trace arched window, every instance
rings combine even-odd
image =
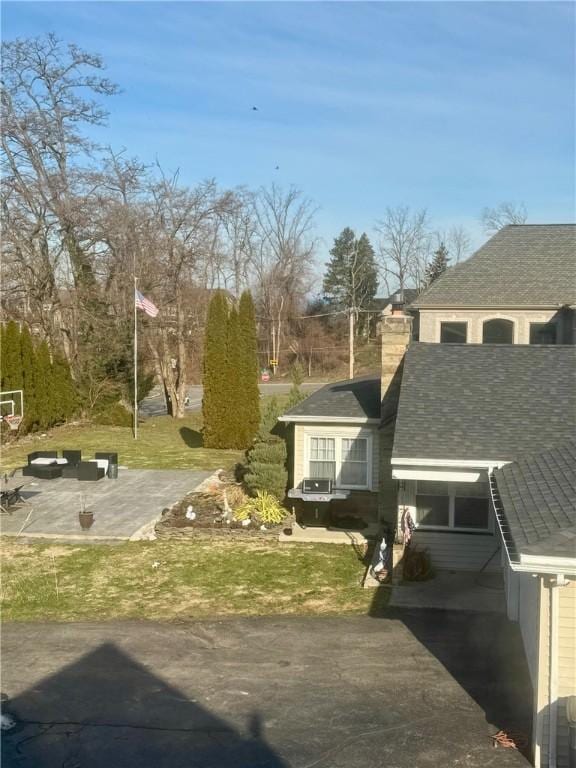
[[[499,319],[486,320],[483,324],[483,343],[488,344],[513,344],[514,326],[513,320]]]

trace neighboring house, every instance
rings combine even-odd
[[[576,340],[576,224],[559,224],[555,225],[511,225],[504,227],[467,260],[449,269],[413,301],[410,308],[419,312],[419,340],[426,342],[459,343],[558,344],[573,344]]]
[[[508,616],[519,623],[534,692],[533,707],[533,753],[535,765],[567,768],[570,764],[568,723],[566,709],[569,698],[576,696],[576,440],[572,439],[560,443],[548,451],[509,464],[491,473],[491,486],[493,504],[506,553],[505,575]]]
[[[406,288],[385,298],[381,297],[377,297],[372,300],[372,309],[380,310],[381,316],[388,316],[392,314],[394,303],[401,297],[407,315],[413,316],[412,333],[413,340],[418,340],[419,328],[419,315],[417,309],[412,309],[412,305],[416,300],[420,292],[418,288]],[[374,319],[375,315],[372,315],[372,324],[376,330],[377,323]]]

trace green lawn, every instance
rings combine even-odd
[[[2,605],[4,621],[45,620],[94,620],[120,618],[143,618],[159,620],[190,619],[235,615],[320,615],[367,614],[376,592],[360,588],[364,568],[353,548],[346,545],[280,545],[276,543],[192,542],[134,542],[116,546],[92,545],[29,544],[4,538],[3,543]],[[380,589],[379,602],[387,590]]]
[[[179,421],[167,416],[157,416],[146,419],[139,426],[138,440],[134,440],[132,430],[125,427],[114,427],[89,424],[69,425],[53,429],[47,437],[26,437],[20,442],[3,448],[0,462],[2,470],[18,467],[26,463],[27,454],[36,450],[46,450],[81,449],[88,458],[98,451],[118,451],[120,464],[131,468],[214,469],[232,467],[243,455],[241,451],[209,449],[202,447],[201,426],[201,414],[194,413]]]

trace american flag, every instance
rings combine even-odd
[[[135,301],[136,307],[142,310],[149,316],[154,318],[158,315],[159,311],[157,307],[153,303],[137,290],[135,292]]]

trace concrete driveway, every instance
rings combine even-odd
[[[376,768],[517,767],[529,765],[519,751],[493,748],[490,736],[499,728],[526,731],[525,713],[531,701],[515,628],[499,615],[397,610],[387,618],[254,618],[166,625],[144,622],[6,625],[3,629],[3,692],[9,696],[5,709],[16,717],[18,725],[3,737],[3,766],[18,768],[246,768]]]

